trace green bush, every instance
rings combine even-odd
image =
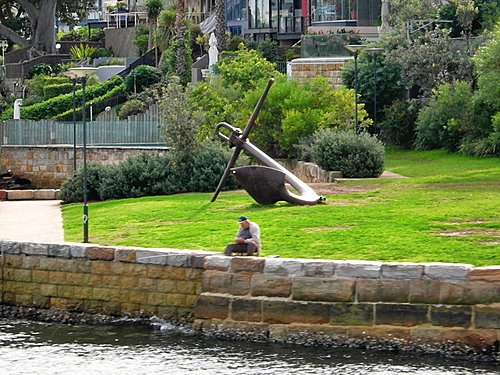
[[[215,190],[223,173],[231,151],[216,143],[207,142],[188,152],[178,153],[174,152],[163,155],[142,154],[130,157],[116,166],[106,166],[89,164],[88,171],[89,200],[99,199],[103,200],[156,195],[165,195],[186,192],[206,192]],[[82,173],[80,169],[76,175],[65,182],[61,189],[61,199],[66,203],[82,201]],[[232,177],[226,182],[225,189],[236,189],[236,182]]]
[[[132,115],[137,115],[135,114],[143,113],[148,109],[148,105],[144,102],[140,100],[136,99],[131,99],[124,103],[122,107],[120,109],[118,113],[118,117],[123,120]]]
[[[43,75],[49,75],[53,72],[53,68],[49,65],[44,63],[39,63],[41,64],[36,64],[32,66],[28,73],[28,78],[33,78],[34,76]]]
[[[72,110],[73,106],[73,97],[72,92],[54,97],[43,102],[38,103],[31,106],[23,106],[21,109],[21,114],[23,119],[27,119],[36,120],[52,118],[58,116],[64,112]],[[104,82],[91,86],[87,86],[86,91],[86,99],[89,101],[95,98],[106,94],[122,83],[122,78],[118,76],[115,76]],[[76,102],[81,104],[82,98],[82,89],[75,91]]]
[[[145,65],[141,65],[131,71],[129,75],[125,79],[125,87],[128,93],[142,92],[145,88],[157,83],[161,82],[163,76],[160,69]]]
[[[366,133],[357,134],[352,131],[337,131],[329,129],[320,129],[314,134],[312,142],[312,153],[313,159],[322,169],[333,171],[341,171],[344,177],[353,178],[359,178],[378,177],[383,172],[384,166],[384,146],[377,138]]]
[[[398,146],[409,149],[412,148],[415,140],[415,129],[419,106],[417,101],[396,100],[393,104],[384,109],[385,115],[385,120],[380,124],[380,138],[388,144]]]
[[[49,85],[64,85],[71,82],[67,77],[55,76],[37,75],[32,78],[26,81],[28,89],[31,95],[41,97],[45,97],[45,87]]]
[[[472,93],[467,82],[457,81],[450,84],[447,83],[439,86],[433,93],[434,94],[427,105],[420,110],[416,125],[416,139],[415,144],[418,149],[424,150],[428,149],[445,148],[450,151],[457,151],[462,139],[467,132],[466,127],[470,122],[469,117],[468,108],[472,99]]]
[[[61,199],[64,203],[83,202],[83,167],[77,171],[77,173],[62,184],[60,193],[61,195]],[[94,163],[89,163],[87,166],[87,197],[89,201],[98,200],[100,199],[98,190],[100,186],[101,180],[108,172],[108,168],[100,164]]]
[[[48,99],[61,95],[61,94],[72,93],[73,83],[69,83],[65,82],[67,83],[51,84],[44,86],[44,93],[43,98]]]

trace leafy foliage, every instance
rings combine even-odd
[[[444,84],[438,87],[430,101],[420,112],[417,121],[417,129],[416,146],[420,149],[431,149],[444,147],[452,152],[457,150],[465,133],[464,125],[468,123],[467,118],[468,114],[467,109],[472,97],[472,93],[467,82],[456,82],[451,84]]]
[[[70,48],[70,51],[71,59],[78,60],[79,60],[96,57],[97,53],[97,48],[89,45],[87,44],[78,44],[80,45],[75,45]]]
[[[118,113],[118,117],[123,120],[132,115],[136,115],[142,113],[143,113],[148,109],[148,105],[144,102],[140,100],[136,99],[131,99],[124,103],[120,109]]]
[[[358,178],[377,177],[384,171],[384,146],[377,138],[364,132],[357,134],[352,131],[341,131],[329,129],[320,129],[313,135],[312,152],[313,160],[324,169],[332,171],[341,171],[344,177],[354,177]]]
[[[143,91],[146,88],[155,84],[160,83],[163,77],[161,71],[157,68],[152,67],[147,65],[140,65],[132,70],[129,75],[125,78],[125,82],[124,82],[127,92],[131,93],[135,93]]]
[[[414,100],[408,101],[399,99],[395,101],[389,106],[384,109],[385,115],[384,121],[380,125],[380,138],[385,142],[389,144],[409,149],[413,147],[415,139],[415,130],[419,107],[418,101]]]
[[[49,64],[41,63],[33,66],[28,73],[28,78],[33,78],[34,76],[43,75],[47,76],[51,74],[53,71],[53,69]]]

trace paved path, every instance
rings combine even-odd
[[[27,200],[25,201],[0,201],[0,240],[12,240],[42,242],[64,242],[62,222],[62,218],[59,200]]]

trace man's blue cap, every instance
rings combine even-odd
[[[238,218],[238,222],[240,223],[248,220],[249,219],[245,216],[241,216]]]

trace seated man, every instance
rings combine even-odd
[[[246,216],[241,216],[238,220],[240,227],[236,235],[235,240],[233,244],[228,244],[224,252],[224,255],[232,255],[232,253],[245,253],[249,256],[253,256],[256,252],[258,257],[259,253],[260,245],[260,230],[259,225],[255,223],[250,221]]]

